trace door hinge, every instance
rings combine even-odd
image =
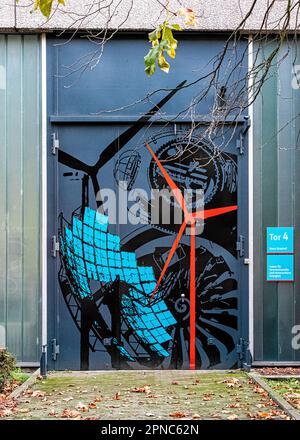
[[[60,248],[59,241],[57,241],[57,239],[56,235],[53,235],[52,238],[52,248],[51,253],[54,258],[57,256],[57,252],[59,252]]]
[[[236,243],[236,249],[240,257],[243,257],[245,254],[245,237],[242,235],[240,235],[238,241]]]
[[[57,345],[57,341],[56,339],[52,339],[51,344],[52,342],[52,357],[53,361],[56,361],[57,360],[57,356],[58,356],[60,352],[60,348],[58,344]]]
[[[249,342],[244,339],[245,338],[240,338],[238,343],[236,345],[236,349],[238,356],[239,366],[247,371],[251,370],[252,361],[252,357],[251,353],[249,349]]]
[[[52,154],[55,155],[56,155],[57,150],[60,148],[59,140],[57,136],[56,137],[56,133],[53,133],[52,136]]]
[[[244,145],[245,141],[245,137],[247,133],[251,126],[251,120],[249,116],[246,116],[245,115],[243,124],[238,136],[238,138],[236,142],[236,147],[241,155],[244,154],[245,147]]]

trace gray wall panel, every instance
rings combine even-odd
[[[22,105],[20,101],[23,89],[22,79],[22,46],[21,37],[17,36],[9,36],[7,42],[7,123],[7,229],[7,340],[7,347],[20,358],[22,354],[22,296],[23,292],[22,285],[23,238],[22,187],[22,176],[23,172],[22,159]]]
[[[293,117],[293,97],[291,83],[291,67],[293,62],[294,52],[292,49],[280,63],[278,67],[278,127],[279,125],[278,137],[278,225],[283,226],[294,226],[293,215],[294,207],[293,186],[294,178],[294,172],[293,161],[295,153],[295,134],[291,124]],[[291,329],[294,324],[294,285],[290,283],[278,283],[278,359],[283,361],[287,359],[293,359],[293,352],[291,344]],[[283,46],[282,53],[278,55],[281,58],[287,50]]]
[[[39,47],[36,43],[36,36],[27,37],[27,43],[24,47],[24,69],[23,74],[25,87],[24,90],[24,117],[23,136],[24,142],[23,149],[26,153],[23,157],[23,241],[24,245],[23,264],[23,296],[27,299],[23,304],[23,355],[22,357],[24,362],[29,361],[37,356],[37,345],[32,343],[39,332],[39,323],[40,311],[39,307],[40,291],[39,273],[40,261],[39,263],[40,225],[40,195],[38,190],[40,177],[39,167],[40,147],[39,124],[38,116],[40,113],[40,98],[36,85],[39,84],[39,71],[36,69],[32,69],[30,60],[39,60]],[[34,248],[34,258],[31,257]]]
[[[0,108],[0,189],[1,193],[0,204],[0,346],[5,345],[6,321],[6,268],[7,270],[6,261],[6,201],[7,203],[6,194],[6,46],[5,37],[0,35],[0,99],[1,103]]]
[[[292,89],[293,97],[293,118],[294,132],[295,134],[293,142],[296,147],[294,161],[294,222],[296,231],[300,231],[300,160],[300,141],[299,137],[300,129],[300,107],[299,90]],[[298,235],[298,238],[295,242],[295,278],[296,282],[294,292],[294,322],[300,326],[300,296],[299,292],[300,280],[300,240]],[[300,53],[298,49],[295,59],[295,64],[300,66]],[[300,350],[295,350],[295,360],[300,361]]]
[[[254,261],[260,261],[261,257],[260,250],[263,244],[262,227],[261,221],[262,217],[262,192],[260,189],[259,182],[261,182],[262,142],[262,134],[261,130],[253,130],[253,152],[255,159],[255,165],[253,171],[253,179],[255,199],[255,210],[253,214],[253,228],[256,232],[254,237],[256,241],[253,250],[253,257]],[[254,295],[253,313],[255,317],[255,323],[253,326],[254,330],[255,352],[255,360],[263,360],[263,338],[258,336],[263,334],[263,327],[264,323],[263,318],[263,295]],[[257,104],[253,117],[254,118],[253,123],[254,127],[261,126],[262,122],[262,106]],[[259,289],[263,282],[262,271],[255,270],[253,283],[255,294]],[[254,269],[258,269],[256,265]]]
[[[258,190],[262,192],[262,215],[261,220],[262,228],[261,247],[265,250],[266,236],[266,226],[274,226],[277,222],[277,192],[278,192],[276,171],[278,166],[276,150],[277,146],[277,103],[276,99],[277,93],[277,73],[276,68],[272,68],[270,72],[270,78],[265,86],[263,100],[262,135],[261,156],[262,165],[261,174],[261,180]],[[261,263],[259,267],[262,272],[261,276],[264,287],[263,304],[263,360],[272,360],[274,351],[277,353],[278,337],[278,303],[277,288],[275,284],[265,283],[266,263],[266,256],[264,251]],[[266,53],[270,52],[274,48],[268,47]]]
[[[6,78],[5,90],[1,90],[1,131],[0,144],[1,157],[0,192],[1,208],[0,246],[1,250],[0,295],[0,326],[5,329],[5,346],[17,356],[18,361],[30,362],[38,360],[40,331],[39,319],[40,311],[40,275],[39,271],[40,223],[40,167],[39,151],[40,147],[39,63],[39,38],[35,36],[23,36],[11,35],[5,37],[1,35],[0,46],[0,64]]]
[[[292,327],[299,322],[299,281],[299,244],[300,238],[299,197],[298,182],[300,178],[299,158],[297,133],[299,132],[299,99],[292,87],[292,71],[295,57],[299,57],[299,43],[291,42],[289,46],[285,45],[277,56],[278,64],[273,66],[268,79],[263,88],[261,95],[254,105],[254,113],[257,114],[254,121],[254,212],[256,216],[254,227],[254,272],[255,276],[254,301],[254,330],[254,360],[275,361],[293,361],[299,358],[299,353],[291,347]],[[295,240],[296,278],[295,283],[266,283],[266,226],[295,226]],[[265,51],[265,57],[272,49],[272,44],[266,44]],[[256,324],[260,320],[264,321],[263,327]]]

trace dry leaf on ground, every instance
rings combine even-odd
[[[144,393],[148,394],[152,392],[151,391],[150,386],[146,385],[143,387],[136,387],[131,389],[131,392],[140,393]]]
[[[231,414],[233,415],[229,415],[227,418],[227,420],[237,420],[240,418],[235,414]]]
[[[88,407],[82,402],[80,402],[76,405],[76,409],[83,412],[87,412],[88,411]]]
[[[178,418],[182,418],[187,416],[186,415],[184,412],[180,411],[176,411],[174,412],[169,414],[170,417]]]
[[[65,418],[80,419],[81,417],[81,415],[79,411],[74,410],[64,409],[61,415],[61,418]]]

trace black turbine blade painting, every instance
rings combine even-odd
[[[92,166],[85,163],[60,149],[58,152],[58,161],[63,164],[77,170],[83,171],[92,177],[95,193],[97,193],[97,185],[99,191],[99,185],[94,181],[93,176],[95,177],[102,166],[103,166],[119,151],[132,139],[159,110],[183,87],[187,80],[183,81],[150,110],[138,119],[134,124],[115,139],[102,151],[96,163]]]

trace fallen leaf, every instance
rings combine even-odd
[[[6,409],[2,411],[0,411],[0,417],[6,417],[12,414],[14,412],[10,409]]]
[[[193,414],[192,417],[194,419],[199,419],[202,417],[200,415],[196,413],[197,414]]]
[[[68,402],[74,399],[72,398],[74,397],[68,397],[61,400],[64,400],[62,401]]]
[[[254,389],[254,393],[259,393],[257,394],[265,395],[267,396],[268,394],[264,389],[256,385],[255,384],[253,391]]]
[[[242,405],[239,403],[234,403],[226,405],[227,408],[241,408]]]
[[[266,419],[270,418],[271,414],[270,416],[270,413],[266,412],[258,412],[257,415],[258,418]]]
[[[64,409],[61,415],[61,418],[68,418],[79,419],[81,418],[81,414],[77,411],[76,410],[72,410]]]
[[[29,412],[29,408],[19,408],[21,409],[17,408],[17,412],[22,413],[28,413]]]
[[[230,415],[227,417],[227,420],[238,420],[238,416],[234,414]]]
[[[26,391],[24,391],[23,395],[27,395],[30,396],[33,394],[33,390],[28,388]]]
[[[44,397],[46,393],[39,390],[36,390],[32,392],[31,397]]]
[[[185,416],[187,415],[183,412],[179,411],[175,411],[175,412],[169,414],[170,417],[179,418],[187,417]]]
[[[84,403],[80,402],[76,405],[76,409],[83,412],[87,412],[88,410],[88,408]]]
[[[150,386],[146,385],[143,387],[136,387],[131,389],[131,392],[139,393],[143,393],[150,394],[151,392]]]
[[[242,386],[242,384],[240,380],[236,378],[228,378],[224,380],[223,379],[222,383],[226,383],[226,386],[229,388],[241,388]]]
[[[211,417],[215,419],[221,419],[221,416],[218,414],[212,414]]]

